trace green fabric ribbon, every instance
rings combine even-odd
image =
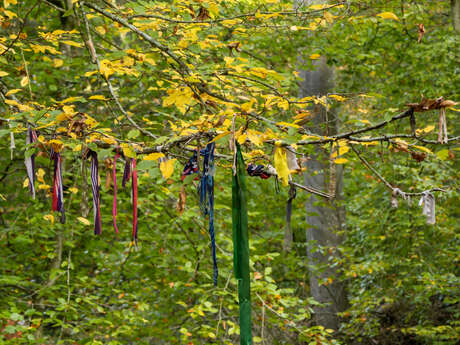
[[[250,280],[249,261],[248,225],[247,202],[247,192],[245,176],[245,166],[238,142],[237,144],[236,175],[233,175],[232,182],[232,210],[233,232],[234,260],[234,270],[235,276],[238,281],[238,291],[240,315],[240,345],[252,345],[251,318]]]

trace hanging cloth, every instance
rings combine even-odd
[[[201,150],[201,154],[204,156],[203,165],[203,171],[199,186],[200,202],[200,207],[201,211],[204,216],[209,215],[209,232],[211,240],[213,267],[213,278],[214,286],[217,286],[218,275],[218,271],[216,253],[215,235],[214,226],[214,155],[215,143],[214,142],[207,144],[205,149]]]
[[[138,193],[137,176],[136,159],[133,158],[131,161],[132,167],[132,189],[133,211],[133,231],[132,236],[136,247],[137,249],[138,231],[138,211],[137,207]]]
[[[198,174],[199,170],[197,159],[197,151],[196,149],[193,155],[188,161],[185,166],[182,173],[181,179],[183,182],[185,178],[189,175],[191,175],[195,173]],[[198,175],[197,175],[194,180],[198,180],[199,179]]]
[[[428,191],[424,191],[426,192],[423,192],[422,196],[419,202],[419,206],[423,206],[422,214],[426,216],[427,222],[427,224],[435,224],[436,220],[435,213],[435,199],[432,193]]]
[[[116,154],[113,160],[113,178],[114,188],[113,207],[113,225],[116,233],[118,234],[118,229],[116,221],[117,211],[117,189],[116,170],[116,163],[120,155],[117,148],[117,150]]]
[[[29,156],[26,156],[24,161],[26,168],[28,178],[29,182],[29,189],[33,199],[35,199],[36,192],[35,191],[35,154],[33,154]],[[28,146],[33,143],[37,142],[37,136],[36,131],[31,129],[29,125],[26,136],[26,145]]]
[[[272,176],[271,175],[271,174],[266,171],[264,165],[257,165],[250,163],[249,163],[247,167],[247,172],[249,176],[253,176],[259,177],[262,179],[267,179]]]
[[[131,158],[126,158],[124,169],[124,172],[122,182],[122,187],[125,188],[126,186],[126,182],[129,181],[130,177],[130,170],[131,162]]]
[[[291,226],[292,206],[292,202],[296,197],[296,190],[295,186],[291,185],[290,186],[289,193],[289,197],[287,201],[286,208],[286,227],[284,241],[283,246],[285,251],[289,252],[291,249],[292,242],[293,240],[293,236]]]
[[[63,193],[62,170],[62,160],[61,156],[59,152],[55,152],[51,146],[51,152],[50,157],[54,162],[53,190],[52,201],[52,207],[53,211],[61,212],[61,216],[60,221],[63,225],[65,222],[65,215]]]
[[[97,235],[101,234],[102,230],[101,224],[100,203],[100,187],[99,182],[98,163],[98,159],[96,151],[89,150],[88,157],[91,157],[91,171],[90,173],[92,190],[93,200],[94,224],[94,234]]]
[[[240,345],[252,345],[251,322],[250,276],[249,267],[248,219],[247,208],[247,191],[244,170],[244,163],[239,144],[236,143],[237,156],[236,163],[236,173],[232,178],[232,211],[233,233],[234,261],[234,269],[235,277],[238,281],[238,292],[240,315]]]

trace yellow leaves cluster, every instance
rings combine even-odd
[[[139,76],[139,72],[135,69],[130,67],[134,65],[135,61],[132,57],[127,56],[120,60],[111,61],[106,59],[101,60],[100,63],[99,73],[103,75],[106,78],[116,73],[120,75],[126,75]],[[85,72],[85,76],[90,76],[96,73],[95,71]]]
[[[193,97],[193,91],[188,87],[179,87],[181,88],[169,89],[167,92],[169,95],[163,98],[163,106],[166,107],[173,105],[175,105],[180,112],[184,114],[188,106],[194,102]]]
[[[50,54],[58,55],[62,53],[57,50],[57,49],[51,46],[46,45],[30,44],[30,47],[34,53],[46,53],[47,50]]]

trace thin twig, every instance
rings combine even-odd
[[[433,188],[426,191],[420,192],[404,192],[400,190],[401,189],[392,186],[382,175],[365,160],[355,148],[353,145],[350,145],[352,149],[357,156],[364,165],[385,184],[385,186],[393,192],[398,189],[402,195],[413,196],[420,196],[427,192],[433,192],[438,191],[442,192],[446,192],[448,191],[440,188]]]

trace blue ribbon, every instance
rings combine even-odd
[[[207,144],[206,148],[200,151],[200,153],[204,158],[202,175],[199,186],[200,202],[200,207],[201,211],[204,216],[209,215],[209,233],[211,238],[211,242],[213,263],[213,276],[214,286],[217,286],[218,275],[218,271],[216,253],[215,235],[214,226],[214,156],[215,142]]]

